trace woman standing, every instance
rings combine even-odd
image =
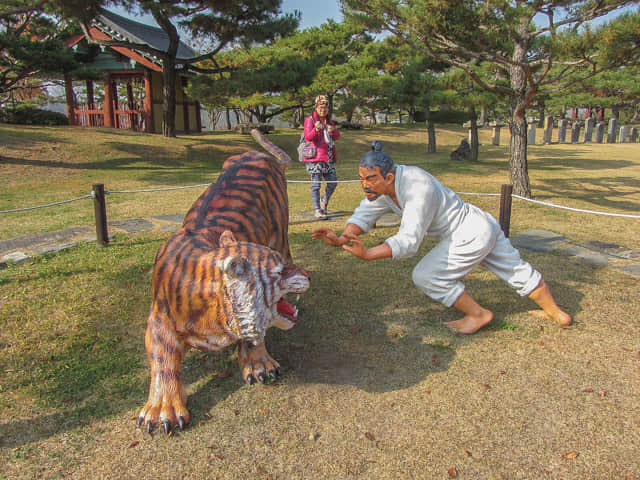
[[[329,201],[337,186],[337,176],[335,168],[336,156],[335,141],[340,138],[340,133],[331,119],[329,113],[329,103],[326,95],[318,95],[315,100],[315,109],[311,115],[304,120],[304,137],[308,143],[316,147],[316,155],[312,158],[305,158],[306,170],[311,176],[311,197],[316,219],[327,219],[327,208]],[[320,196],[321,183],[323,178],[327,182],[324,194]]]

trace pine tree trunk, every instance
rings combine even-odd
[[[519,41],[515,44],[512,59],[513,63],[510,69],[510,85],[513,93],[509,99],[510,120],[509,125],[511,135],[510,142],[510,159],[509,163],[510,179],[513,186],[513,193],[531,199],[531,192],[528,173],[527,152],[527,133],[526,110],[534,93],[527,90],[527,78],[525,70],[526,58],[529,46],[529,36],[528,32],[529,18],[523,17],[518,27],[520,36]]]
[[[163,136],[168,137],[176,137],[175,127],[176,93],[176,79],[175,66],[172,59],[166,58],[163,63],[163,118],[162,126]]]
[[[477,115],[474,107],[472,106],[470,109],[470,127],[471,135],[470,150],[471,148],[470,156],[470,160],[474,162],[478,162],[478,158],[479,142],[478,138]]]
[[[432,119],[428,118],[427,122],[428,144],[427,149],[427,153],[436,153],[436,140],[435,125]]]
[[[513,187],[513,193],[527,198],[531,198],[531,193],[528,173],[527,152],[527,125],[525,116],[518,113],[518,109],[516,106],[517,101],[513,98],[510,102],[510,109],[511,117],[509,126],[511,135],[510,142],[510,157],[509,166],[510,180]]]

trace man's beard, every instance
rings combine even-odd
[[[369,201],[374,201],[380,197],[380,194],[377,192],[373,190],[366,188],[364,190],[365,193],[369,193],[375,195],[372,197],[366,196],[365,198]]]

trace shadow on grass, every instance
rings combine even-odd
[[[270,330],[267,337],[267,350],[281,364],[285,381],[295,384],[318,383],[353,386],[368,392],[383,393],[405,389],[428,379],[430,375],[447,370],[455,358],[457,348],[481,340],[489,328],[473,336],[452,336],[441,323],[456,317],[456,313],[428,299],[411,282],[411,270],[428,249],[422,249],[418,256],[404,261],[383,261],[366,263],[324,245],[311,244],[307,234],[293,234],[291,238],[296,262],[311,271],[312,288],[301,297],[299,323],[291,331]],[[130,265],[109,270],[94,278],[97,305],[79,307],[77,314],[88,319],[61,339],[66,346],[54,352],[39,352],[31,360],[11,359],[23,369],[17,381],[22,388],[28,388],[49,413],[5,421],[0,426],[2,447],[18,447],[140,408],[146,400],[149,376],[144,346],[145,313],[150,301],[150,274],[154,250]],[[192,425],[197,425],[209,408],[243,387],[236,361],[231,361],[232,348],[212,353],[191,352],[182,364],[185,383],[191,385],[188,406],[192,414]],[[581,294],[574,285],[590,283],[592,268],[550,255],[530,255],[528,259],[543,272],[559,303],[574,315],[580,310]],[[497,315],[492,327],[497,329],[508,315],[525,312],[535,307],[531,301],[520,298],[501,281],[480,271],[464,280],[470,292]],[[69,259],[67,272],[60,266],[61,282],[86,273],[86,268],[78,267]],[[117,246],[95,251],[93,262],[107,262]],[[123,265],[149,247],[144,240],[124,257]],[[227,368],[234,372],[230,378],[212,373]],[[130,418],[131,428],[135,428],[135,418]]]

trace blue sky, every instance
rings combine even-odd
[[[320,25],[330,18],[338,22],[342,20],[342,15],[340,11],[339,0],[282,0],[282,11],[288,13],[296,10],[300,11],[302,15],[301,19],[300,28],[305,29],[311,27]]]
[[[298,10],[301,14],[300,30],[320,25],[330,18],[338,22],[343,19],[340,9],[339,0],[282,0],[281,10],[285,13],[289,13]],[[108,9],[120,15],[131,18],[136,21],[156,26],[155,22],[149,14],[141,17],[130,15],[123,8],[114,8],[113,6]]]

